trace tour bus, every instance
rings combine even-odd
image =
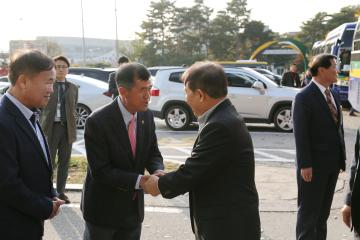
[[[339,92],[340,98],[342,103],[346,103],[348,99],[348,93],[349,73],[350,67],[351,51],[353,39],[354,31],[356,26],[356,22],[351,23],[345,23],[334,29],[328,33],[325,40],[316,42],[314,43],[312,51],[312,55],[314,56],[321,53],[325,53],[332,54],[337,56],[337,68],[339,72],[338,76],[339,76],[337,84],[332,85],[334,89]]]
[[[351,56],[350,72],[349,83],[349,100],[353,108],[359,111],[360,111],[360,18],[359,18],[354,35]]]
[[[263,61],[249,60],[238,60],[235,62],[229,61],[225,61],[215,62],[225,67],[244,67],[255,68],[259,68],[268,69],[268,63]]]

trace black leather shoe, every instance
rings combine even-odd
[[[58,198],[66,202],[64,203],[66,204],[70,204],[71,203],[68,197],[63,193],[59,194]]]

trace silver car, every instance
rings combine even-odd
[[[257,123],[274,123],[275,127],[281,131],[292,131],[293,127],[291,115],[291,106],[296,94],[299,92],[299,89],[284,87],[280,86],[263,75],[249,68],[224,68],[228,81],[228,97],[234,105],[237,110],[244,118],[246,122]],[[184,87],[180,77],[186,68],[172,68],[159,70],[156,74],[151,92],[151,101],[149,107],[157,118],[164,119],[168,127],[174,130],[183,130],[187,128],[191,122],[196,121],[196,117],[192,113],[191,109],[185,101]]]
[[[91,113],[91,112],[100,107],[111,102],[113,100],[107,94],[108,84],[99,80],[83,76],[69,74],[66,78],[68,81],[73,83],[79,87],[79,91],[78,104],[76,110],[76,120],[77,128],[84,128],[86,120]],[[0,83],[0,98],[8,89],[11,83]]]

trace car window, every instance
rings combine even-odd
[[[169,77],[169,81],[179,83],[183,83],[181,79],[181,77],[184,72],[183,71],[181,72],[177,72],[171,73]]]
[[[226,73],[227,78],[228,82],[228,86],[237,87],[251,88],[253,84],[256,80],[255,80],[250,77],[246,75],[235,74],[231,73]]]

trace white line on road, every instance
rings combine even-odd
[[[174,207],[161,207],[145,206],[145,211],[147,212],[164,213],[182,213],[183,211],[183,209]],[[68,204],[60,206],[63,208],[80,208],[80,204]]]

